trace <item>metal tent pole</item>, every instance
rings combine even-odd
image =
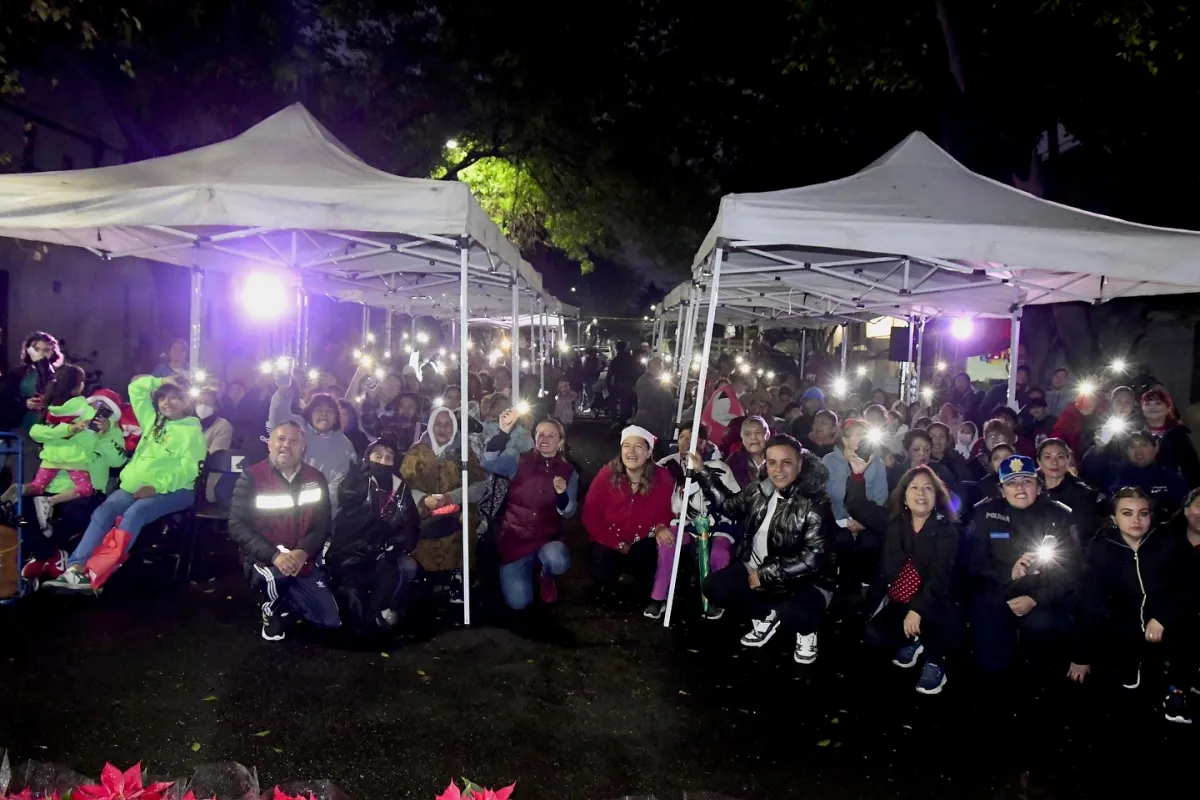
[[[915,402],[919,393],[919,388],[915,385],[919,382],[919,378],[914,379],[913,372],[913,367],[915,351],[915,318],[911,313],[908,317],[908,344],[907,359],[904,365],[904,382],[902,388],[903,400],[907,403]]]
[[[673,435],[677,441],[679,430],[682,424],[682,416],[686,395],[686,389],[690,373],[691,357],[691,340],[690,333],[695,317],[695,310],[699,307],[695,297],[697,290],[694,285],[689,288],[688,299],[686,303],[687,314],[684,323],[684,331],[680,334],[679,355],[675,365],[678,369],[680,382],[677,401],[677,410]]]
[[[510,336],[511,340],[509,353],[511,372],[510,398],[514,407],[519,399],[518,393],[520,376],[519,339],[519,313],[520,309],[518,280],[516,267],[511,267],[511,273],[512,279],[511,292],[512,315]]]
[[[800,351],[800,358],[799,362],[800,370],[800,378],[803,382],[806,378],[805,368],[806,364],[807,336],[807,328],[802,328],[801,332]]]
[[[362,311],[362,327],[361,344],[364,349],[369,345],[369,341],[371,316],[371,308],[364,303]]]
[[[384,327],[384,352],[390,352],[393,348],[394,344],[392,340],[393,334],[393,312],[390,308],[385,310]]]
[[[467,344],[468,284],[469,266],[468,262],[469,242],[465,237],[459,241],[460,255],[460,274],[459,321],[463,335],[459,337],[459,369],[462,425],[464,432],[460,437],[461,489],[465,504],[468,490],[468,480],[469,438],[464,431],[468,426],[466,413],[468,393]],[[464,504],[461,515],[462,519],[463,621],[465,625],[470,625],[471,599],[470,556],[472,541],[469,529],[469,515]]]
[[[1016,388],[1016,375],[1019,364],[1019,344],[1022,310],[1019,305],[1014,304],[1011,315],[1010,354],[1007,399],[1010,407],[1017,411]]]
[[[204,275],[200,268],[193,266],[191,273],[189,320],[189,368],[193,371],[200,367],[200,354],[203,304],[203,293]]]
[[[702,351],[703,355],[698,380],[697,404],[703,395],[707,376],[718,297],[721,264],[723,257],[723,248],[719,243],[714,252],[712,275],[709,291],[709,303]],[[692,478],[687,461],[681,453],[682,465],[685,471],[685,481],[683,489],[683,501],[675,533],[675,547],[673,555],[672,569],[664,620],[664,627],[669,627],[672,615],[680,556],[684,546],[684,539]],[[696,453],[699,437],[700,414],[697,408],[697,413],[693,415],[689,455]]]
[[[920,389],[922,370],[924,349],[924,337],[926,320],[924,315],[921,315],[917,335],[917,340],[914,385],[917,387],[916,391],[920,394]],[[956,432],[952,435],[957,436]]]
[[[843,323],[842,328],[841,365],[841,374],[845,376],[848,358],[849,338],[849,327],[847,323]]]

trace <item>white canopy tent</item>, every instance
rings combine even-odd
[[[133,163],[92,169],[0,176],[0,236],[82,247],[103,258],[140,257],[191,269],[191,364],[198,365],[203,277],[206,271],[273,273],[297,290],[297,309],[303,321],[306,293],[317,292],[392,310],[458,319],[461,328],[459,361],[466,365],[468,306],[474,315],[518,309],[520,290],[542,298],[542,279],[504,236],[463,183],[398,177],[373,168],[354,155],[300,105],[296,103],[230,140],[182,153]],[[464,515],[464,562],[471,540]],[[466,483],[467,440],[463,437],[461,456]],[[461,391],[467,397],[466,369],[461,369]],[[469,622],[469,593],[464,604],[464,620]],[[519,385],[518,364],[514,361],[513,384]]]
[[[849,177],[812,186],[722,197],[717,218],[693,260],[693,306],[698,311],[702,287],[707,289],[707,319],[697,396],[704,395],[713,326],[719,309],[726,318],[746,309],[768,324],[799,315],[829,319],[835,314],[903,317],[939,315],[1005,317],[1012,319],[1011,351],[1018,352],[1021,309],[1026,305],[1071,301],[1098,303],[1121,297],[1200,292],[1200,233],[1133,223],[1050,202],[972,172],[918,131],[870,165]],[[1015,371],[1009,377],[1010,402],[1015,395]],[[697,414],[691,439],[695,443],[699,418]]]

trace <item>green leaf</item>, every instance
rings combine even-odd
[[[201,748],[201,744],[197,742],[193,742],[190,749],[194,752],[199,752]]]
[[[417,670],[416,673],[419,676],[425,677],[428,674],[423,670]]]
[[[203,698],[202,702],[212,702],[217,700],[218,698],[214,695],[210,695],[204,698]]]
[[[839,724],[840,720],[838,717],[835,717],[831,719],[831,724],[835,725]]]
[[[830,746],[831,740],[827,739],[824,739],[817,742],[817,747],[825,747]]]
[[[381,656],[384,658],[390,658],[390,654],[386,652],[381,652]]]
[[[271,730],[262,730],[251,735],[261,738],[268,736],[271,732]]]

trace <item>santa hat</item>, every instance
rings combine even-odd
[[[95,407],[102,405],[108,407],[111,412],[110,418],[114,420],[120,420],[122,413],[122,402],[120,396],[115,392],[109,389],[100,388],[93,392],[88,399],[88,403]]]

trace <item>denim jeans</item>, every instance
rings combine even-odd
[[[533,570],[535,563],[540,563],[543,575],[554,577],[563,575],[570,566],[570,556],[567,546],[559,541],[552,541],[545,544],[536,552],[500,567],[500,579],[502,592],[507,605],[514,610],[520,610],[529,606],[533,599]]]
[[[156,494],[144,499],[137,499],[130,493],[120,489],[116,490],[93,513],[89,524],[83,536],[68,560],[68,566],[80,565],[88,559],[114,525],[118,516],[122,516],[121,529],[130,534],[130,549],[144,526],[166,515],[184,510],[195,503],[195,491],[191,487],[164,494]]]

